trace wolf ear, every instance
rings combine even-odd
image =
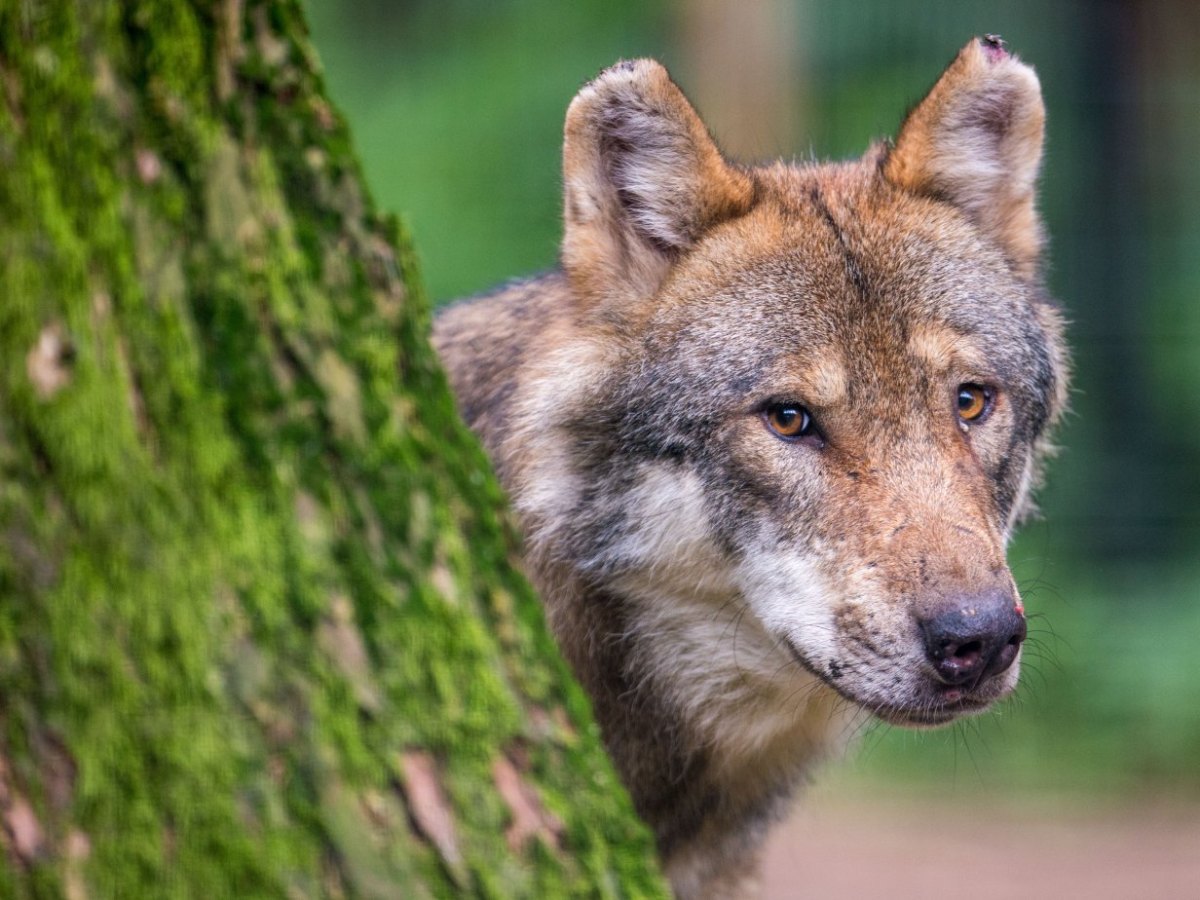
[[[645,297],[657,290],[673,261],[695,244],[709,227],[749,210],[753,189],[749,178],[726,163],[693,108],[660,64],[650,59],[619,62],[583,88],[571,103],[566,116],[564,150],[564,237],[561,256],[565,270],[588,297],[617,294]]]
[[[999,38],[988,37],[971,41],[959,53],[922,102],[910,112],[883,166],[883,176],[898,186],[919,194],[941,198],[958,206],[1003,248],[1021,274],[1029,276],[1035,273],[1043,237],[1035,206],[1035,186],[1042,150],[1045,111],[1035,71],[1007,52]]]

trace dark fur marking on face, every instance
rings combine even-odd
[[[755,522],[777,510],[786,500],[785,486],[777,484],[761,470],[741,464],[733,454],[723,448],[716,448],[714,452],[700,460],[699,473],[705,484],[708,497],[707,507],[712,535],[718,546],[732,558],[738,558],[745,548],[738,538],[756,534]],[[793,516],[782,519],[794,529],[803,521],[801,517]]]
[[[847,274],[854,285],[860,297],[865,300],[868,295],[868,284],[862,268],[856,257],[850,248],[843,230],[833,215],[821,194],[819,186],[814,185],[810,191],[810,197],[821,217],[831,229],[842,251]]]
[[[1020,485],[1020,476],[1028,457],[1028,449],[1021,435],[1014,431],[996,469],[991,475],[995,487],[994,494],[996,504],[1002,518],[1007,519],[1016,500]],[[1014,468],[1014,463],[1020,463],[1020,467]]]
[[[1029,347],[1034,355],[1032,368],[1034,393],[1037,401],[1032,410],[1031,433],[1024,436],[1028,439],[1040,435],[1048,423],[1057,382],[1054,366],[1044,337],[1038,329],[1031,337]]]

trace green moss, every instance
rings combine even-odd
[[[58,896],[74,868],[94,896],[455,896],[662,895],[643,831],[604,759],[585,703],[548,637],[535,599],[510,565],[513,542],[484,456],[459,421],[427,341],[428,313],[405,230],[370,208],[344,128],[325,100],[295,3],[247,3],[242,27],[226,27],[226,5],[158,1],[120,4],[43,3],[33,12],[0,12],[0,51],[8,90],[0,107],[0,264],[0,697],[0,750],[12,788],[32,801],[47,839],[38,863],[0,866],[3,895]],[[397,754],[414,747],[433,752],[441,764],[463,860],[449,865],[413,830],[398,787]],[[527,777],[565,826],[563,847],[536,842],[514,853],[503,837],[509,813],[491,781],[491,762],[519,739],[528,751]],[[40,389],[29,374],[29,355],[48,328],[66,349],[50,362],[67,380]],[[87,837],[87,859],[71,859],[66,849],[72,829]]]

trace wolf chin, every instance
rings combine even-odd
[[[1066,375],[1061,318],[1039,275],[1043,235],[1034,204],[1045,114],[1036,74],[992,37],[970,41],[903,123],[896,139],[848,163],[742,166],[727,162],[664,67],[651,60],[620,62],[583,87],[567,111],[564,150],[564,234],[558,270],[453,306],[438,317],[433,336],[465,418],[483,441],[515,508],[526,541],[525,561],[561,647],[591,697],[608,748],[641,816],[652,826],[671,884],[680,897],[738,896],[752,889],[762,837],[816,761],[838,748],[857,716],[872,715],[900,725],[931,726],[981,711],[1014,690],[1026,628],[1023,605],[1005,560],[1005,542],[1028,509],[1048,431],[1064,406]]]

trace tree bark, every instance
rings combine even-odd
[[[802,20],[810,14],[808,7],[791,0],[743,0],[735,4],[724,0],[675,0],[673,7],[680,44],[683,83],[724,150],[736,159],[749,162],[794,155],[801,141],[810,140],[801,130],[804,118],[805,50],[801,38],[807,33]]]
[[[326,98],[296,0],[23,1],[0,5],[0,897],[196,897],[655,896],[663,893],[644,831],[603,755],[586,701],[557,654],[533,595],[511,566],[512,542],[485,458],[462,426],[427,342],[428,315],[404,229],[376,212],[363,188],[346,129]]]

